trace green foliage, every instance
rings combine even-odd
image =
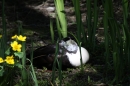
[[[129,1],[127,0],[122,0],[122,11],[123,15],[122,17],[123,21],[120,21],[115,18],[116,17],[115,14],[116,14],[114,11],[115,6],[114,5],[115,2],[112,0],[102,0],[101,2],[96,1],[98,0],[91,1],[93,0],[86,0],[86,6],[87,10],[86,15],[87,16],[86,18],[87,32],[85,32],[85,31],[82,24],[82,19],[80,11],[80,0],[72,0],[74,7],[76,19],[77,31],[76,29],[77,35],[78,41],[77,41],[79,45],[81,45],[81,41],[87,46],[89,50],[93,52],[99,52],[97,51],[96,51],[96,47],[99,47],[100,49],[100,44],[96,44],[96,31],[98,27],[99,29],[98,24],[99,22],[103,22],[104,34],[105,39],[103,44],[106,44],[104,45],[103,46],[103,51],[101,51],[102,55],[102,56],[95,55],[100,58],[96,58],[98,59],[102,59],[105,64],[104,73],[106,77],[104,79],[109,81],[108,84],[117,84],[122,83],[128,80],[129,82],[130,62],[130,34],[129,27],[130,27],[128,23],[129,23],[128,19],[130,15],[129,14]],[[102,11],[103,15],[103,20],[101,21],[98,20],[99,14],[100,11]],[[57,24],[57,28],[59,28],[60,24],[58,22]],[[99,10],[101,5],[103,9],[104,10]],[[88,82],[91,82],[90,78],[88,78]],[[88,38],[86,37],[86,33],[88,33]],[[115,77],[110,77],[109,75],[111,75]],[[57,18],[57,21],[59,21],[59,18]],[[103,56],[104,54],[104,57],[101,57]],[[115,72],[110,72],[113,71]],[[105,52],[104,50],[105,48]],[[111,79],[113,78],[113,80]],[[99,4],[100,2],[100,5]]]
[[[129,78],[126,76],[124,76],[124,74],[129,72],[130,66],[129,53],[129,30],[128,19],[129,15],[128,10],[129,12],[128,5],[128,0],[122,0],[123,16],[123,21],[122,26],[115,18],[113,8],[114,8],[112,0],[105,0],[107,1],[102,1],[102,5],[104,9],[104,14],[103,21],[105,37],[105,44],[104,49],[105,47],[105,54],[104,52],[105,57],[106,69],[105,68],[106,77],[108,77],[111,70],[113,70],[115,71],[114,76],[115,74],[115,78],[111,81],[111,84],[116,83],[122,82]],[[90,50],[92,50],[92,52],[95,52],[95,47],[99,45],[94,44],[96,43],[95,39],[96,29],[99,21],[98,20],[98,5],[97,0],[92,1],[90,0],[86,0],[87,12],[87,20],[86,18],[88,30],[88,43],[84,42],[86,43],[84,44],[88,44]],[[75,10],[76,17],[77,23],[78,40],[80,41],[81,39],[81,37],[80,37],[83,30],[82,26],[81,15],[79,9],[80,11],[79,4],[79,0],[73,0],[73,3]],[[129,70],[124,70],[124,69],[128,69]],[[85,37],[85,35],[82,36]]]
[[[67,23],[65,14],[64,5],[64,0],[54,0],[54,2],[56,9],[56,13],[57,13],[56,17],[57,29],[60,37],[60,34],[62,34],[63,38],[66,37],[67,37]]]
[[[28,86],[27,73],[26,68],[25,70],[26,61],[25,42],[24,42],[26,38],[19,34],[23,33],[22,31],[22,27],[21,22],[17,22],[19,23],[18,35],[13,36],[12,39],[13,39],[8,49],[7,50],[6,37],[7,39],[6,32],[7,32],[6,29],[5,21],[4,6],[4,0],[3,1],[3,10],[2,15],[3,13],[2,19],[3,27],[2,34],[0,34],[1,35],[0,40],[0,60],[1,58],[0,65],[0,82],[1,80],[0,86],[13,86],[14,84],[14,79],[11,79],[18,74],[15,73],[19,73],[19,69],[21,70],[21,74],[20,74],[22,78],[20,82],[20,79],[19,80],[20,83],[18,84],[21,86]],[[33,69],[33,67],[31,64],[32,68],[32,72],[31,74],[35,83],[35,86],[38,86],[37,80]]]
[[[24,55],[24,53],[22,52],[15,52],[14,55],[19,57],[21,59]]]
[[[53,64],[52,73],[52,83],[55,84],[56,84],[55,79],[56,81],[56,75],[57,74],[55,74],[57,69],[56,68],[56,64],[58,64],[58,68],[59,78],[58,77],[57,79],[59,79],[59,83],[60,81],[59,85],[61,86],[62,84],[62,59],[61,61],[62,57],[59,62],[57,57],[59,49],[58,46],[58,41],[57,41],[55,55],[55,59]]]
[[[0,76],[3,76],[4,71],[3,66],[0,66]]]
[[[14,75],[13,74],[9,75],[5,73],[9,73],[9,74],[13,72],[15,68],[16,69],[17,68],[15,67],[20,68],[22,69],[23,67],[20,61],[20,58],[21,60],[23,56],[23,52],[18,52],[13,50],[13,48],[17,46],[18,45],[15,45],[10,47],[6,50],[8,51],[5,51],[5,54],[6,58],[7,59],[4,59],[5,57],[2,57],[3,59],[3,62],[0,63],[1,65],[1,69],[0,73],[1,77],[0,78],[2,79],[2,77],[6,77],[2,80],[1,81],[2,82],[1,85],[3,86],[4,84],[5,86],[8,81],[10,86],[12,83],[12,81],[5,80],[10,77],[14,77]],[[13,43],[14,42],[10,43],[13,44]],[[10,71],[7,71],[8,70]]]
[[[122,82],[124,81],[126,77],[127,77],[128,80],[128,77],[126,76],[123,75],[128,72],[129,72],[130,64],[128,61],[129,57],[130,59],[129,55],[126,55],[126,53],[128,54],[130,53],[129,50],[129,45],[126,46],[126,45],[129,41],[129,36],[128,31],[129,33],[127,18],[126,20],[126,15],[128,18],[128,1],[126,0],[124,4],[124,0],[121,1],[123,1],[122,5],[123,7],[123,11],[124,15],[123,16],[124,20],[124,24],[122,25],[120,25],[120,23],[116,21],[114,17],[113,4],[112,0],[106,0],[104,4],[104,19],[103,23],[104,22],[105,38],[105,45],[106,51],[105,55],[106,59],[106,68],[109,69],[108,67],[111,67],[107,65],[109,65],[113,66],[113,68],[115,72],[114,74],[115,76],[112,82],[112,84],[114,83],[119,84],[117,83]],[[107,69],[106,74],[110,74],[109,73]],[[112,54],[112,59],[110,59],[110,57]],[[113,48],[112,49],[111,51],[109,47]],[[128,64],[127,65],[124,63],[128,62]],[[111,65],[111,61],[113,62]],[[123,33],[120,32],[124,31],[123,32]],[[127,70],[124,69],[129,69]]]
[[[96,44],[95,45],[96,41],[94,40],[96,40],[95,33],[96,35],[97,26],[99,25],[97,25],[99,21],[98,20],[98,13],[99,15],[98,9],[101,9],[98,7],[98,3],[97,2],[99,1],[95,0],[93,1],[91,0],[86,0],[86,6],[87,10],[86,14],[87,18],[86,16],[86,21],[88,33],[88,43],[87,44],[89,45],[89,49],[93,50],[94,51]]]
[[[86,14],[86,18],[87,32],[84,28],[82,23],[82,19],[80,9],[80,1],[82,0],[72,0],[73,5],[75,11],[77,32],[76,36],[73,35],[77,42],[80,47],[81,45],[81,41],[91,52],[89,53],[96,54],[92,59],[102,59],[105,64],[104,72],[105,76],[105,80],[107,80],[108,84],[117,84],[125,82],[130,80],[130,73],[129,75],[130,69],[130,38],[129,21],[128,21],[130,16],[129,11],[130,11],[129,6],[129,0],[122,0],[122,11],[123,15],[120,17],[122,17],[122,21],[118,22],[115,16],[113,1],[115,0],[102,0],[100,5],[102,6],[103,10],[103,18],[102,23],[103,21],[104,35],[105,39],[103,44],[103,50],[99,51],[101,47],[100,48],[101,45],[96,44],[96,36],[95,38],[97,28],[99,28],[98,23],[102,21],[98,20],[100,10],[98,0],[86,0],[86,10],[87,8]],[[17,84],[14,86],[26,86],[30,85],[28,82],[28,76],[31,76],[31,78],[34,82],[35,86],[38,86],[38,83],[42,83],[47,86],[48,81],[37,81],[37,80],[34,69],[32,64],[30,60],[29,61],[31,64],[29,67],[29,75],[28,75],[26,67],[26,51],[25,42],[20,42],[16,39],[17,42],[22,45],[22,48],[20,52],[16,51],[15,52],[11,46],[7,47],[6,42],[7,44],[7,34],[5,14],[4,6],[5,0],[2,0],[2,26],[3,30],[1,32],[2,38],[0,35],[0,56],[2,60],[1,59],[0,68],[0,82],[1,80],[0,86],[13,86],[13,81],[12,79],[16,73],[16,72],[20,73],[21,78]],[[67,37],[67,23],[64,8],[64,0],[54,0],[54,2],[56,9],[56,23],[59,36],[60,40],[63,37]],[[53,70],[52,75],[52,81],[51,85],[57,85],[57,84],[61,86],[63,82],[63,77],[64,77],[61,66],[62,62],[55,58]],[[51,19],[50,24],[50,30],[51,34],[52,42],[54,42],[54,37],[53,22]],[[18,35],[23,34],[22,26],[22,22],[18,20]],[[5,57],[9,56],[10,57],[13,55],[14,58],[9,62],[13,62],[13,59],[14,59],[14,64],[9,64],[8,62],[9,60]],[[92,84],[93,82],[89,76],[85,78],[88,80],[86,84]],[[76,80],[79,82],[75,82],[75,85],[84,85],[84,82],[80,80]],[[58,63],[58,77],[56,77],[56,71],[57,71],[56,67],[56,63]],[[56,49],[55,56],[56,57],[57,57],[58,51],[58,44]],[[67,83],[66,82],[67,86],[72,86],[72,84],[71,83]],[[102,53],[102,56],[98,56],[100,55],[96,52],[101,53]],[[81,65],[81,70],[83,70],[83,65]],[[113,81],[109,75],[112,75]],[[81,64],[82,62],[82,57],[81,59]],[[4,62],[1,61],[4,60]],[[87,37],[88,34],[88,39]]]

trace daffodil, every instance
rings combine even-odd
[[[17,35],[18,40],[22,41],[26,41],[26,36],[19,35],[18,37]]]
[[[21,52],[21,49],[22,45],[20,43],[19,45],[17,41],[15,41],[11,43],[11,46],[14,52],[15,51]]]
[[[4,61],[2,57],[0,57],[0,63],[3,63]]]
[[[14,59],[13,55],[11,56],[7,56],[5,60],[6,63],[9,64],[14,64]]]
[[[16,39],[17,37],[17,35],[15,35],[10,38],[12,39]]]

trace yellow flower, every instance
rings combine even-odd
[[[21,51],[21,49],[22,45],[20,43],[19,45],[17,41],[13,41],[15,42],[11,43],[11,46],[14,51],[22,52]]]
[[[14,59],[13,55],[11,56],[7,56],[5,60],[7,64],[14,64]]]
[[[2,38],[2,35],[0,35],[0,38]]]
[[[16,39],[17,37],[17,35],[15,35],[10,38],[12,39]]]
[[[18,40],[22,41],[26,41],[26,36],[19,35],[18,37],[17,35]]]
[[[0,63],[3,63],[4,61],[2,57],[0,57]]]

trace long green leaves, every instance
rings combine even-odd
[[[89,48],[93,50],[95,49],[95,36],[98,22],[98,5],[97,0],[94,0],[94,2],[90,0],[86,0],[86,6],[87,10],[86,15],[86,19],[88,32],[88,36]]]
[[[21,50],[23,51],[23,55],[21,63],[22,65],[21,71],[21,75],[23,83],[23,85],[27,85],[27,73],[25,68],[26,66],[26,52],[24,51],[26,51],[25,47],[25,43],[23,41],[22,45],[22,49]],[[21,34],[23,34],[22,22],[21,21],[17,21],[18,25],[18,32],[19,36]]]
[[[56,46],[55,57],[52,70],[53,70],[52,73],[52,83],[55,84],[54,82],[56,79],[55,75],[56,71],[56,67],[58,64],[58,70],[60,83],[59,86],[62,86],[62,59],[61,57],[59,61],[58,59],[58,55],[59,49],[58,42],[57,40]]]
[[[129,39],[130,41],[129,36],[129,32],[127,19],[128,17],[128,2],[127,0],[123,0],[123,10],[124,16],[123,14],[124,22],[122,26],[118,23],[114,17],[113,4],[112,0],[106,0],[104,6],[104,19],[103,23],[104,22],[105,38],[105,45],[106,51],[105,55],[106,59],[106,67],[108,71],[110,69],[108,68],[113,66],[113,68],[115,72],[114,74],[115,76],[112,82],[113,83],[117,83],[121,82],[125,80],[126,76],[124,76],[125,72],[129,72],[129,70],[125,70],[125,69],[129,69],[130,68],[130,64],[129,60],[130,56],[129,53],[130,53],[129,49],[130,51]],[[107,65],[111,63],[112,60],[113,64],[112,62],[111,66],[109,66]],[[113,59],[110,59],[111,53]],[[109,73],[107,71],[105,72]],[[128,80],[128,77],[127,78]]]
[[[125,72],[129,73],[130,71],[130,31],[129,27],[130,27],[128,23],[129,23],[128,18],[130,17],[129,13],[130,9],[129,4],[129,0],[122,0],[123,15],[123,21],[124,19],[122,27],[123,31],[123,41],[124,51],[123,49],[124,54],[123,54],[125,59],[124,62],[125,69],[129,69],[125,71]],[[126,78],[127,79],[129,79],[128,75]]]
[[[103,22],[104,26],[105,40],[105,48],[106,50],[105,55],[106,63],[105,61],[106,65],[107,66],[108,66],[108,64],[109,60],[108,60],[110,56],[109,45],[110,45],[109,42],[110,44],[109,40],[108,27],[108,13],[105,11],[108,11],[109,7],[108,4],[109,6],[108,1],[109,0],[106,0],[105,4],[104,5],[104,11],[105,9],[104,14]],[[107,68],[108,67],[106,67],[106,68]]]
[[[7,37],[7,34],[6,23],[5,19],[6,21],[5,16],[5,10],[4,3],[5,5],[5,0],[2,0],[2,29],[3,27],[2,34],[1,42],[0,51],[0,56],[4,58],[5,58],[5,52],[7,48],[6,46],[7,40],[6,41]]]
[[[81,44],[83,43],[79,41],[74,34],[70,33],[69,34],[73,36],[78,44],[80,52],[80,59],[81,67],[80,65],[81,69],[80,71],[83,72],[84,71],[82,59],[81,48]]]
[[[83,43],[84,43],[86,47],[87,45],[87,38],[85,30],[83,27],[81,14],[80,9],[80,0],[72,0],[74,6],[76,19],[76,24],[77,28],[76,33],[77,31],[77,37],[80,42],[81,42],[81,39]],[[82,39],[83,39],[84,40],[82,40]]]
[[[32,60],[31,62],[28,58],[27,60],[30,62],[30,66],[31,70],[30,73],[34,82],[35,85],[33,86],[38,86],[38,83],[36,75],[34,69],[32,62]]]
[[[73,2],[74,7],[75,11],[76,18],[77,26],[77,33],[79,41],[81,41],[81,33],[82,27],[82,23],[81,19],[82,19],[80,11],[80,1],[78,0],[72,0]]]
[[[64,3],[63,0],[54,0],[55,8],[56,6],[56,11],[58,19],[58,21],[56,21],[58,24],[58,30],[60,30],[61,33],[63,37],[67,37],[67,23],[65,13],[64,7]],[[59,28],[60,28],[61,29],[59,29]]]

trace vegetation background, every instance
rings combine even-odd
[[[43,86],[49,86],[47,85],[57,86],[61,85],[68,86],[80,86],[78,85],[87,86],[105,86],[109,85],[120,86],[130,86],[130,73],[129,75],[130,69],[130,34],[129,27],[130,13],[129,0],[21,0],[23,1],[15,0],[12,1],[8,0],[1,0],[0,3],[1,8],[0,13],[0,32],[2,36],[0,40],[0,57],[6,58],[7,52],[11,41],[11,37],[16,34],[23,35],[27,37],[26,42],[26,48],[25,43],[21,43],[23,48],[22,49],[22,55],[21,53],[17,56],[12,52],[10,52],[16,56],[14,57],[18,57],[19,64],[10,67],[10,65],[0,64],[0,82],[1,80],[0,86]],[[67,36],[70,36],[76,38],[78,44],[83,46],[89,51],[90,55],[90,60],[87,64],[75,69],[68,69],[67,71],[63,71],[59,69],[58,71],[53,70],[52,72],[47,71],[44,69],[42,70],[33,68],[33,66],[26,67],[26,53],[30,52],[32,48],[36,49],[38,47],[43,46],[49,43],[56,43],[57,39],[61,39]]]

